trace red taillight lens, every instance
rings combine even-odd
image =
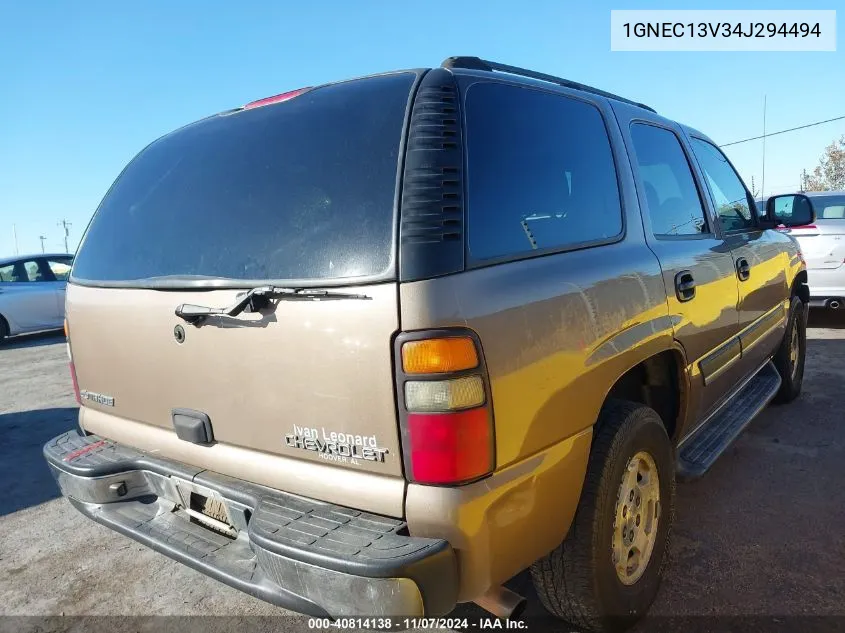
[[[284,102],[293,98],[311,89],[310,87],[308,87],[299,89],[276,95],[258,100],[249,103],[244,106],[244,109],[250,109],[267,105]]]
[[[396,389],[402,434],[403,457],[406,477],[416,483],[434,485],[459,485],[472,482],[492,473],[495,468],[495,436],[487,370],[478,335],[465,328],[445,328],[433,331],[400,334],[395,344]]]
[[[453,413],[409,413],[407,418],[412,476],[416,482],[431,484],[457,484],[474,480],[491,472],[493,467],[493,441],[490,423],[486,407]]]

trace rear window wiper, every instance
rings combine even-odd
[[[228,307],[218,308],[189,304],[181,304],[175,309],[175,314],[187,322],[198,325],[207,318],[213,316],[236,316],[245,311],[256,312],[267,307],[272,299],[287,300],[336,300],[340,299],[371,300],[369,295],[305,288],[286,288],[267,285],[254,288],[238,298],[237,302]]]

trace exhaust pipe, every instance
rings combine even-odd
[[[841,306],[841,302],[837,299],[832,299],[828,302],[827,307],[833,310],[838,310]]]
[[[503,619],[515,618],[519,617],[524,610],[526,605],[526,599],[520,595],[502,586],[492,588],[482,596],[473,601],[480,607],[491,613],[498,618]]]

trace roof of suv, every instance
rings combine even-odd
[[[440,66],[458,74],[492,78],[530,86],[539,86],[548,88],[550,84],[573,90],[584,92],[602,97],[608,100],[644,109],[652,113],[667,123],[676,123],[688,134],[705,140],[716,146],[716,144],[711,138],[699,130],[681,122],[669,119],[661,115],[653,108],[645,104],[584,84],[563,78],[522,68],[478,58],[478,57],[448,57]]]
[[[552,83],[568,88],[590,93],[655,112],[657,111],[649,106],[591,86],[563,78],[523,68],[468,56],[457,56],[448,58],[442,62],[441,67],[452,70],[467,70],[487,74],[504,73],[514,78],[517,82],[535,85],[537,81],[544,83]]]
[[[838,196],[845,195],[845,190],[834,190],[832,191],[815,191],[801,192],[805,195],[809,197],[815,197]]]
[[[831,190],[827,191],[800,191],[794,193],[800,193],[808,197],[813,198],[817,197],[820,198],[831,196],[841,196],[845,195],[845,190]],[[761,202],[773,196],[768,195],[763,198],[756,198],[756,202]],[[776,195],[792,195],[789,193],[784,193],[782,194],[773,194]]]

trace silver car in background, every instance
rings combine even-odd
[[[812,200],[816,216],[814,223],[804,226],[780,229],[798,240],[807,267],[808,280],[811,296],[810,306],[838,309],[845,307],[845,191],[825,191],[823,192],[802,192]],[[765,201],[758,201],[758,210],[764,208]]]
[[[799,241],[808,269],[808,279],[811,295],[810,305],[814,305],[837,309],[845,306],[845,190],[834,192],[810,192],[806,194],[812,201],[816,215],[816,221],[811,225],[786,230]]]
[[[12,258],[0,258],[0,342],[8,336],[37,331],[63,328],[66,280],[69,274],[73,258],[71,254],[40,254],[27,256],[16,256]]]

